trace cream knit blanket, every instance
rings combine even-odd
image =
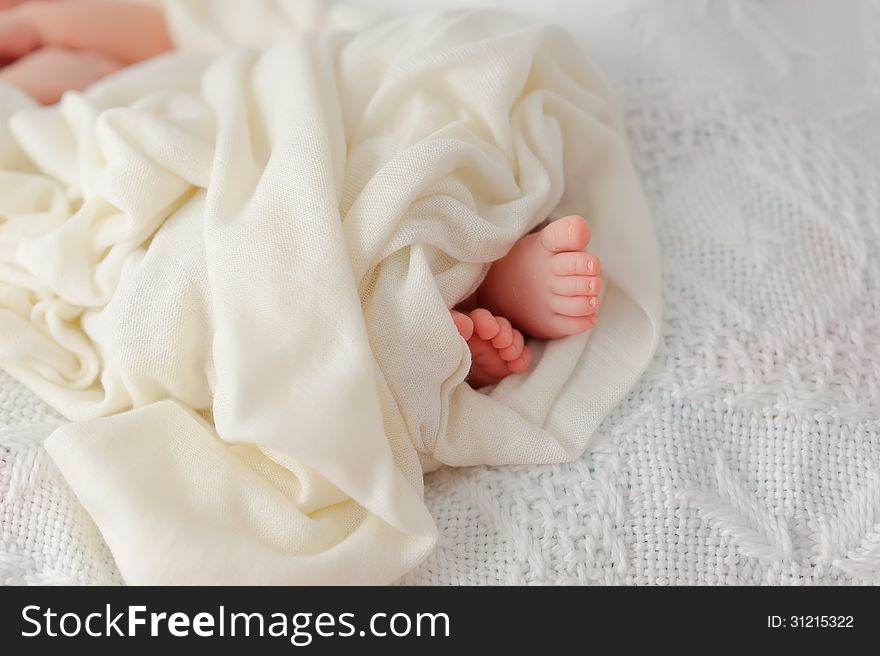
[[[57,108],[35,108],[6,88],[0,95],[0,219],[0,364],[70,420],[50,437],[45,446],[101,531],[128,583],[382,583],[394,580],[420,562],[435,544],[435,526],[422,500],[422,471],[445,465],[563,462],[580,456],[598,424],[640,376],[656,346],[660,303],[658,261],[652,229],[612,101],[603,82],[564,32],[499,13],[469,12],[397,20],[357,32],[323,31],[286,35],[265,52],[238,48],[216,55],[178,53],[124,72],[84,94],[68,94]],[[543,219],[573,212],[589,219],[608,282],[600,326],[590,333],[534,346],[533,369],[480,393],[464,383],[470,355],[447,310],[477,287],[489,264]],[[191,15],[175,24],[180,44],[205,42]]]

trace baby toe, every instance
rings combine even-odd
[[[558,295],[551,298],[551,309],[558,314],[570,317],[580,317],[593,314],[598,310],[599,304],[599,299],[594,296],[560,296]]]
[[[467,341],[472,337],[474,330],[474,324],[472,319],[467,315],[461,312],[452,309],[451,313],[453,321],[460,335]]]
[[[521,373],[527,370],[530,366],[532,357],[531,354],[531,350],[527,347],[525,347],[521,355],[517,359],[507,362],[507,367],[511,373]]]
[[[513,330],[513,340],[510,346],[499,350],[498,352],[502,360],[508,362],[519,358],[522,354],[525,345],[523,336],[521,332],[517,330]]]
[[[601,279],[596,276],[585,276],[574,275],[570,276],[553,276],[550,285],[551,291],[556,294],[564,296],[594,296],[600,294],[601,284]]]
[[[499,325],[499,332],[492,340],[492,345],[497,349],[503,349],[509,347],[514,341],[513,329],[509,321],[504,317],[499,316],[495,318]]]
[[[596,315],[573,317],[557,314],[552,317],[552,324],[553,336],[557,338],[573,335],[585,332],[593,328],[596,323]]]
[[[479,308],[470,312],[469,316],[473,320],[475,333],[483,340],[491,340],[499,333],[500,327],[496,318],[487,309]]]
[[[576,215],[571,215],[552,222],[541,231],[541,243],[548,250],[555,253],[571,251],[582,251],[588,243],[591,235],[589,226],[584,218]]]
[[[599,273],[601,266],[599,258],[595,254],[584,252],[566,252],[562,253],[558,253],[551,258],[551,272],[558,276],[570,276],[574,275],[591,276],[595,276]]]

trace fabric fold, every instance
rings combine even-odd
[[[101,530],[128,583],[388,583],[415,566],[431,549],[437,533],[422,499],[423,471],[447,465],[563,462],[582,454],[601,421],[639,377],[656,347],[660,309],[659,263],[651,224],[610,91],[565,32],[502,13],[473,11],[403,18],[358,30],[284,31],[265,52],[210,38],[210,15],[198,21],[200,3],[177,3],[176,39],[195,46],[124,71],[83,94],[70,93],[53,109],[26,107],[0,89],[9,137],[21,155],[2,159],[0,189],[19,189],[0,198],[0,364],[72,421],[49,437],[46,447]],[[608,281],[600,325],[589,333],[547,343],[536,342],[533,369],[480,392],[465,383],[471,357],[448,312],[478,286],[490,263],[543,221],[575,212],[589,219]]]

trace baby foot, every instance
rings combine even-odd
[[[527,370],[531,362],[531,352],[525,344],[522,333],[512,327],[509,321],[504,317],[496,316],[484,309],[478,308],[466,314],[455,310],[450,311],[454,322],[459,332],[467,342],[472,355],[472,365],[467,379],[475,388],[496,383],[512,373],[520,373]]]
[[[596,325],[596,314],[600,304],[599,294],[601,282],[599,277],[600,263],[598,257],[584,251],[590,239],[589,225],[582,217],[573,215],[552,222],[540,231],[527,235],[518,241],[507,255],[494,263],[477,293],[477,303],[493,313],[508,317],[515,326],[531,336],[546,339],[553,339],[586,331]]]

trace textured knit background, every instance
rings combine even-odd
[[[642,381],[603,424],[601,441],[590,454],[568,466],[443,469],[428,477],[426,495],[441,532],[439,547],[404,583],[861,584],[880,584],[880,265],[876,256],[880,242],[880,6],[875,2],[817,3],[808,14],[798,2],[698,1],[595,3],[572,0],[542,3],[538,17],[561,22],[578,35],[618,89],[627,114],[633,150],[657,224],[664,257],[665,327],[659,352]],[[107,583],[120,581],[107,549],[39,444],[59,418],[6,375],[0,375],[0,583]],[[462,6],[465,2],[422,2],[427,7]],[[525,9],[534,2],[504,3]]]

